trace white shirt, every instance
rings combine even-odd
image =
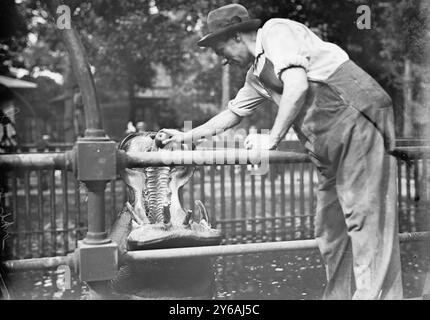
[[[293,20],[276,18],[267,21],[257,32],[255,52],[255,60],[253,65],[248,71],[244,85],[238,92],[235,98],[229,102],[228,107],[231,111],[241,116],[247,116],[269,99],[273,101],[278,105],[280,101],[280,95],[264,87],[258,78],[263,68],[266,58],[273,63],[276,76],[279,78],[282,71],[291,67],[301,67],[305,69],[309,81],[323,81],[329,77],[338,67],[349,59],[349,57],[346,52],[336,45],[322,40],[306,26]]]

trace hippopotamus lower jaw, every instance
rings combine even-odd
[[[157,249],[195,246],[216,245],[220,243],[221,235],[219,231],[211,228],[206,210],[204,206],[200,201],[196,201],[196,205],[198,209],[199,214],[194,214],[190,209],[186,214],[184,219],[181,224],[172,223],[172,221],[166,220],[164,222],[150,223],[135,226],[127,238],[127,250]],[[165,207],[165,212],[169,212],[168,207]]]

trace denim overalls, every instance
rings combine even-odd
[[[293,126],[298,136],[318,170],[319,181],[315,228],[317,241],[326,266],[327,285],[323,296],[327,299],[401,299],[403,295],[398,235],[397,200],[397,170],[395,158],[387,153],[393,149],[395,140],[392,102],[390,98],[377,82],[353,62],[349,60],[344,63],[325,81],[313,81],[309,78],[309,88],[304,105]],[[260,82],[268,91],[282,96],[283,84],[275,75],[271,61],[266,58],[264,66],[258,78]]]

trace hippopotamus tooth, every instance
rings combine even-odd
[[[199,211],[200,215],[200,222],[205,221],[208,225],[210,227],[209,221],[209,217],[206,209],[202,202],[200,200],[196,200],[195,203]]]
[[[189,228],[189,224],[192,216],[193,215],[193,211],[192,210],[188,210],[183,222],[183,225],[187,227],[188,228]]]

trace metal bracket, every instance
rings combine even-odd
[[[85,139],[85,138],[77,141],[75,148],[76,152],[76,168],[77,179],[83,181],[107,181],[116,179],[117,171],[117,152],[116,143],[113,141],[102,139]]]
[[[79,241],[77,251],[77,259],[76,259],[78,266],[80,281],[97,281],[110,280],[114,278],[118,270],[118,248],[117,244],[113,242],[101,245],[91,245],[87,244],[83,241]]]

